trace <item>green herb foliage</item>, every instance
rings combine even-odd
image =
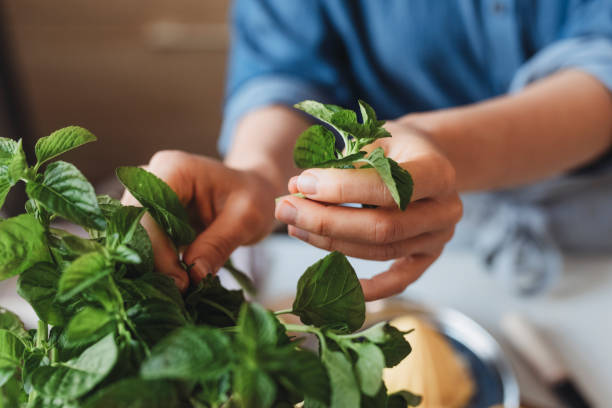
[[[390,158],[385,157],[382,148],[374,149],[366,158],[366,152],[361,149],[381,138],[391,137],[390,133],[383,128],[385,121],[378,120],[372,107],[365,102],[360,100],[358,102],[362,119],[360,123],[355,112],[335,105],[325,104],[314,101],[308,100],[296,104],[295,107],[309,114],[327,125],[340,135],[344,143],[344,150],[336,150],[334,133],[326,127],[321,125],[311,126],[300,135],[294,148],[294,161],[298,168],[355,168],[356,164],[362,168],[374,168],[378,173],[390,192],[398,207],[404,211],[413,193],[413,181],[409,173]]]
[[[379,325],[359,333],[365,317],[364,297],[355,272],[344,255],[334,252],[310,266],[299,281],[292,313],[300,317],[304,325],[284,324],[274,313],[246,299],[243,290],[227,290],[216,276],[209,275],[182,295],[170,279],[154,271],[152,245],[140,222],[145,210],[166,232],[177,247],[189,244],[196,236],[183,206],[172,189],[155,176],[137,167],[121,167],[116,175],[144,208],[125,206],[107,196],[96,197],[92,186],[74,166],[63,161],[48,162],[67,151],[96,139],[84,128],[71,126],[41,139],[36,146],[37,164],[28,166],[20,142],[0,138],[0,204],[14,183],[25,181],[28,195],[27,214],[0,221],[0,281],[19,274],[18,293],[29,302],[40,319],[37,330],[26,331],[18,316],[0,307],[0,407],[255,407],[260,408],[290,406],[304,400],[307,407],[412,406],[419,399],[408,393],[388,396],[381,379],[382,369],[399,363],[411,350],[402,333],[387,325]],[[353,112],[306,101],[302,107],[353,138],[357,149],[367,140],[388,136],[368,105],[361,103],[363,123],[357,123]],[[344,158],[337,157],[329,130],[320,126],[301,139],[320,138],[320,142],[302,144],[304,161],[339,167],[353,166],[351,160],[369,160],[375,168],[377,158],[356,151]],[[83,227],[91,235],[87,239],[50,226],[57,216]],[[228,260],[225,267],[249,295],[255,295],[254,283]],[[313,333],[319,341],[319,353],[303,348],[300,341],[289,334]]]

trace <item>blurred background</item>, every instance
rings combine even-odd
[[[98,136],[99,141],[69,154],[65,159],[75,163],[98,188],[113,189],[115,184],[105,184],[112,176],[113,169],[120,165],[145,164],[155,151],[166,148],[180,149],[212,156],[217,156],[216,141],[220,127],[228,36],[227,19],[229,0],[184,0],[179,3],[164,0],[104,1],[63,0],[59,2],[39,0],[1,0],[0,5],[0,132],[5,136],[24,139],[24,146],[31,151],[34,140],[64,126],[73,124],[85,127]],[[14,195],[8,202],[10,211],[22,211],[22,202]]]

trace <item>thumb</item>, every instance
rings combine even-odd
[[[216,273],[223,265],[237,247],[242,244],[243,238],[240,233],[241,229],[237,224],[236,226],[237,218],[231,214],[231,211],[222,211],[219,215],[205,231],[201,233],[191,245],[187,249],[184,255],[184,262],[188,265],[193,265],[190,271],[191,281],[197,283],[207,275],[212,273]]]

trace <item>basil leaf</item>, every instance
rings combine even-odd
[[[36,144],[35,148],[35,152],[38,162],[38,166],[47,161],[84,144],[97,140],[95,136],[90,132],[88,130],[78,126],[70,126],[57,130],[48,136],[40,138]]]
[[[410,201],[412,193],[413,185],[412,180],[408,172],[403,169],[393,160],[385,157],[383,149],[380,147],[370,153],[367,158],[359,160],[370,165],[375,168],[384,183],[385,183],[398,207],[403,211]]]
[[[42,181],[31,181],[27,183],[26,190],[29,196],[39,202],[45,209],[79,225],[100,230],[106,228],[106,223],[97,202],[94,190],[92,186],[74,165],[61,161],[50,164],[47,168]]]
[[[220,282],[218,276],[214,275],[206,275],[195,288],[191,288],[185,298],[185,305],[193,320],[197,324],[203,324],[220,327],[235,326],[240,309],[245,301],[243,292],[238,290],[229,290],[223,287]]]
[[[54,366],[46,366],[40,367],[33,372],[31,380],[33,388],[44,396],[56,397],[68,399],[78,398],[90,391],[108,375],[117,362],[118,350],[111,333],[88,348],[77,358],[64,363],[59,363]]]
[[[4,308],[0,307],[0,329],[4,329],[20,337],[23,337],[27,335],[25,328],[23,323],[17,315],[8,310]]]
[[[325,367],[316,354],[309,351],[297,349],[292,343],[284,347],[271,349],[262,360],[262,364],[265,370],[270,373],[277,381],[294,394],[301,396],[300,400],[306,398],[317,401],[325,405],[329,404],[331,392],[329,378]]]
[[[107,244],[112,248],[122,244],[128,244],[132,239],[143,215],[146,209],[132,206],[122,206],[113,211],[108,220],[106,234]]]
[[[7,163],[15,155],[18,150],[19,146],[18,142],[12,139],[8,138],[0,137],[0,163]]]
[[[229,258],[225,263],[223,267],[228,271],[244,291],[250,295],[254,296],[258,293],[253,282],[248,275],[241,271],[235,267]]]
[[[177,246],[186,245],[192,242],[195,238],[195,232],[190,225],[187,213],[185,209],[180,202],[175,192],[164,182],[156,176],[149,172],[137,167],[119,167],[116,172],[119,179],[126,188],[149,212],[155,220],[166,232]]]
[[[322,125],[316,125],[308,128],[300,135],[296,142],[293,153],[294,161],[297,167],[302,169],[315,167],[319,164],[336,160],[335,145],[335,137],[333,133]]]
[[[331,351],[328,349],[324,349],[321,359],[327,370],[329,376],[331,387],[331,399],[330,408],[343,407],[359,407],[361,398],[356,378],[351,363],[345,355],[339,351]]]
[[[125,245],[122,244],[110,250],[111,258],[116,261],[124,263],[133,264],[140,264],[142,261],[139,254],[134,250]]]
[[[172,303],[157,299],[148,299],[138,303],[127,310],[127,315],[135,327],[139,337],[141,338],[150,346],[154,345],[167,334],[187,323],[180,308]]]
[[[347,156],[339,159],[336,159],[321,163],[318,164],[314,167],[321,168],[334,168],[347,169],[351,169],[355,168],[353,163],[360,160],[364,157],[366,153],[361,151]]]
[[[65,324],[68,315],[66,307],[57,303],[56,298],[57,288],[60,274],[55,265],[48,263],[38,263],[21,274],[18,281],[17,288],[18,294],[28,302],[32,306],[40,320],[47,322],[52,325],[57,326],[61,326]]]
[[[8,181],[11,186],[15,185],[25,174],[27,167],[25,152],[23,151],[22,142],[20,139],[17,144],[17,148],[15,152],[11,158],[8,162],[7,171],[7,175]]]
[[[178,329],[169,336],[165,338],[156,345],[151,352],[151,356],[142,364],[140,372],[142,378],[149,379],[165,379],[192,380],[202,381],[220,379],[229,369],[232,358],[229,338],[220,331],[205,327],[188,326]]]
[[[113,271],[113,267],[101,252],[93,252],[80,256],[64,270],[59,280],[57,298],[63,302],[75,296],[91,286],[101,279],[109,275]]]
[[[278,335],[276,319],[272,313],[260,305],[253,303],[245,303],[241,309],[236,329],[237,335],[237,340],[247,348],[253,350],[261,347],[278,345]]]
[[[14,369],[21,366],[21,361],[26,350],[26,346],[17,334],[5,329],[0,329],[0,369],[7,369],[5,368]]]
[[[0,281],[21,273],[35,264],[49,259],[49,254],[46,244],[45,232],[43,226],[32,216],[27,214],[23,214],[16,217],[10,218],[0,222]]]
[[[378,392],[382,383],[382,373],[385,366],[385,358],[381,350],[375,344],[366,342],[362,343],[358,343],[352,342],[350,346],[358,355],[355,365],[355,370],[359,383],[360,388],[363,393],[368,396],[375,396]]]
[[[300,278],[298,282],[297,292],[293,307],[293,313],[299,316],[302,322],[306,324],[313,324],[319,327],[324,326],[347,325],[348,330],[352,332],[360,328],[365,320],[365,304],[363,292],[358,278],[354,270],[344,255],[338,252],[333,252],[308,268]]]
[[[93,343],[111,332],[114,328],[114,317],[105,311],[91,307],[85,307],[76,314],[70,321],[65,332],[65,339],[67,347],[73,347]]]
[[[405,390],[404,390],[389,395],[387,407],[392,408],[398,408],[415,407],[420,405],[422,401],[422,397]]]
[[[100,390],[85,402],[83,406],[85,408],[167,408],[183,406],[180,401],[176,388],[173,384],[163,381],[152,381],[136,378],[128,378],[110,385]]]
[[[377,345],[383,353],[385,358],[385,366],[389,368],[399,364],[403,359],[409,355],[412,349],[409,343],[405,338],[406,333],[399,330],[386,322],[381,322],[361,332],[350,335],[351,338],[361,340],[365,339]]]
[[[255,366],[241,364],[236,367],[234,373],[234,379],[233,386],[234,396],[243,407],[250,407],[267,408],[272,406],[276,395],[276,385],[270,376]]]

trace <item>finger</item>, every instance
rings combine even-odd
[[[311,233],[289,225],[289,235],[293,236],[314,246],[329,251],[338,251],[346,255],[364,259],[383,261],[409,256],[415,253],[426,254],[432,254],[440,251],[443,247],[445,243],[449,241],[453,234],[453,227],[446,230],[422,234],[413,238],[388,244],[377,245],[357,243],[340,239],[336,239]]]
[[[176,249],[164,232],[150,216],[149,214],[145,214],[141,222],[144,228],[146,229],[151,241],[156,269],[163,274],[173,279],[179,290],[184,291],[189,287],[189,278],[186,272],[180,264]]]
[[[421,200],[412,204],[404,211],[382,208],[371,209],[363,208],[355,208],[322,204],[314,201],[292,196],[285,196],[279,200],[276,206],[275,216],[280,221],[315,234],[355,242],[374,244],[385,244],[411,238],[427,232],[446,229],[457,222],[461,216],[461,203],[458,197],[452,196],[438,200]]]
[[[406,287],[418,279],[423,273],[438,257],[439,253],[431,255],[416,255],[400,259],[393,263],[389,269],[369,279],[360,279],[366,302],[389,297],[398,294],[404,291]]]
[[[290,194],[295,194],[299,192],[298,186],[297,185],[297,181],[299,177],[300,176],[295,176],[291,178],[288,183],[288,190]]]
[[[197,283],[207,275],[216,273],[223,265],[237,247],[242,244],[243,238],[241,231],[247,226],[241,225],[240,217],[236,217],[235,213],[231,208],[227,208],[219,214],[205,231],[200,234],[193,243],[189,246],[184,254],[184,260],[187,265],[194,265],[190,271],[190,275],[193,282]]]
[[[296,191],[290,192],[300,192],[310,199],[331,203],[358,203],[389,207],[396,207],[396,204],[386,186],[375,169],[308,169],[299,175],[295,182]],[[432,154],[421,156],[399,164],[410,173],[414,182],[414,188],[411,202],[425,198],[443,196],[450,192],[454,183],[454,173],[448,161],[437,155]]]

